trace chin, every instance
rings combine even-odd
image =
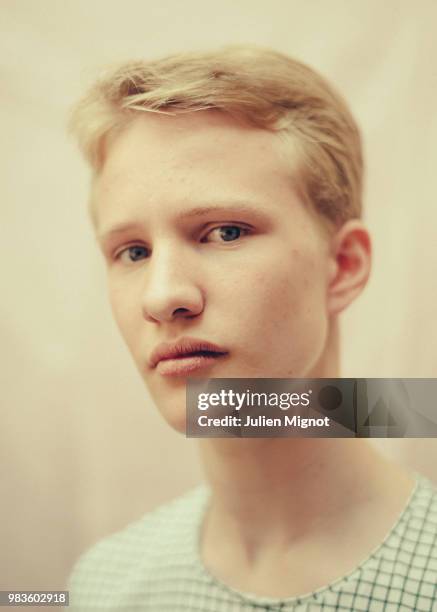
[[[166,421],[169,426],[175,431],[184,435],[186,434],[186,410],[185,405],[175,408],[174,406],[170,409],[167,407],[160,411],[163,417]]]
[[[185,386],[182,393],[162,393],[152,395],[156,407],[159,413],[169,426],[176,431],[185,435],[186,431],[186,399]]]

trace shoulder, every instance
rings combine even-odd
[[[350,609],[374,610],[410,610],[431,612],[437,602],[435,587],[437,583],[437,489],[429,480],[416,473],[414,488],[399,518],[386,538],[374,551],[353,573],[338,581],[325,595],[327,604],[334,606],[339,604],[350,605]]]
[[[384,552],[384,562],[381,567],[381,571],[390,567],[392,573],[391,586],[394,591],[398,591],[402,604],[411,605],[414,610],[430,610],[430,603],[435,604],[436,600],[435,586],[437,582],[437,489],[430,481],[422,476],[418,476],[416,488],[398,526]]]
[[[187,547],[198,517],[207,498],[207,488],[202,485],[167,503],[163,504],[121,530],[101,540],[81,555],[75,564],[69,578],[70,605],[77,606],[81,609],[103,607],[106,599],[112,602],[117,591],[123,588],[142,567],[142,573],[159,572],[159,566],[167,562],[169,554],[176,558],[187,554]]]
[[[419,477],[416,493],[411,501],[408,514],[405,538],[406,542],[410,544],[410,548],[418,564],[431,569],[435,572],[435,581],[437,584],[437,488],[427,479],[423,477]]]
[[[407,537],[417,539],[416,551],[421,550],[421,545],[426,547],[430,552],[431,555],[437,555],[437,490],[436,486],[423,476],[418,476],[416,488],[415,492],[408,506],[406,516],[406,533]]]

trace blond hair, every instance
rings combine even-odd
[[[78,139],[80,148],[96,174],[102,167],[108,138],[139,112],[155,112],[169,114],[215,109],[257,127],[292,136],[300,154],[300,185],[305,197],[323,217],[336,225],[361,215],[363,161],[359,130],[344,100],[320,75],[304,64],[272,50],[242,46],[225,48],[216,52],[179,54],[152,61],[130,61],[106,72],[94,85],[73,110],[70,127]]]

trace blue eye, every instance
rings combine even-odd
[[[240,237],[241,233],[241,228],[240,228],[236,226],[224,226],[220,228],[219,229],[221,238],[225,241],[231,241],[236,239]]]
[[[219,238],[218,242],[229,242],[234,241],[241,237],[242,232],[248,232],[249,230],[233,225],[223,225],[213,229],[208,233],[206,237],[212,236],[218,233]],[[211,240],[209,241],[217,242],[217,240]]]
[[[137,245],[132,246],[127,248],[122,251],[119,255],[121,260],[126,262],[135,262],[147,257],[148,255],[148,249],[145,247]],[[126,261],[126,255],[129,258]]]

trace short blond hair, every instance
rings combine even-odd
[[[108,138],[139,112],[155,112],[169,114],[215,109],[259,128],[290,135],[298,146],[300,154],[300,185],[306,200],[325,218],[337,226],[349,219],[361,216],[363,163],[360,133],[355,121],[345,101],[320,75],[304,64],[278,52],[258,47],[233,46],[215,52],[178,54],[152,61],[129,61],[104,73],[73,110],[70,127],[77,138],[82,152],[96,174],[104,163],[105,148]]]

